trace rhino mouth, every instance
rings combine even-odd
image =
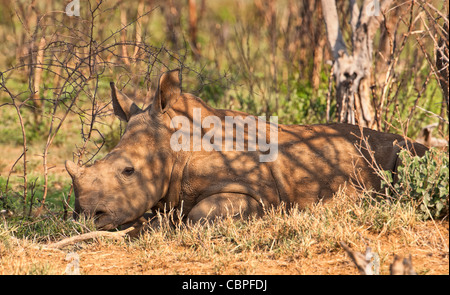
[[[108,230],[116,228],[118,225],[114,216],[112,213],[100,210],[97,210],[94,214],[93,219],[94,217],[94,223],[97,229],[102,230]]]
[[[95,210],[90,210],[84,209],[84,211],[81,207],[81,210],[75,210],[73,215],[75,220],[78,220],[80,216],[85,216],[93,219],[95,227],[100,230],[108,230],[116,228],[119,224],[118,224],[114,213],[108,210],[98,209],[94,211]]]

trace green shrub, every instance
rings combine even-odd
[[[446,152],[436,149],[430,149],[423,157],[413,156],[406,150],[400,151],[399,156],[403,163],[403,165],[399,167],[397,172],[398,180],[394,185],[388,185],[385,180],[383,184],[389,196],[398,198],[400,201],[413,202],[417,205],[417,210],[420,217],[425,220],[431,218],[441,218],[448,215],[449,211],[449,156],[448,149]],[[384,171],[389,181],[392,181],[392,173],[389,171]]]

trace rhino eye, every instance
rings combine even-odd
[[[123,175],[127,176],[131,176],[135,171],[136,170],[132,167],[126,167],[122,172]]]

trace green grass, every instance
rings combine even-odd
[[[35,208],[41,205],[43,194],[44,180],[42,175],[30,174],[28,177],[28,192],[25,206],[24,206],[22,193],[23,181],[20,176],[11,176],[7,188],[6,187],[7,178],[2,176],[0,178],[0,187],[1,197],[0,208],[9,210],[15,212],[28,212],[28,215],[32,214]],[[51,174],[48,182],[49,188],[46,200],[46,207],[51,212],[62,212],[64,207],[64,202],[70,190],[71,182],[70,177],[64,177]],[[73,209],[74,201],[74,197],[72,194],[69,204]]]

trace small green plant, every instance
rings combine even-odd
[[[387,184],[384,180],[382,185],[386,188],[386,192],[392,197],[397,197],[400,201],[415,202],[419,216],[424,220],[431,218],[441,218],[448,215],[449,211],[449,158],[448,149],[446,152],[436,149],[431,149],[422,157],[413,156],[406,150],[400,151],[399,156],[403,163],[398,169],[397,173],[398,181],[393,185]],[[384,171],[387,179],[392,181],[392,173],[389,171]]]

